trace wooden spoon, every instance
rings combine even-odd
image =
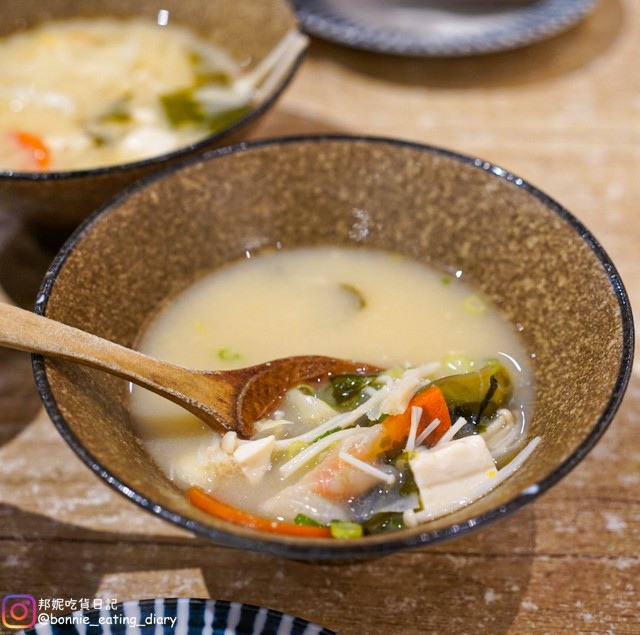
[[[0,301],[0,345],[24,351],[70,360],[105,371],[128,380],[167,398],[191,412],[218,431],[235,430],[241,437],[248,438],[252,435],[254,422],[266,415],[286,390],[300,383],[332,375],[372,372],[379,370],[369,365],[324,356],[310,355],[288,357],[237,370],[209,371],[190,369],[164,362],[81,330]]]

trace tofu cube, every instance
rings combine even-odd
[[[495,463],[483,438],[479,434],[439,444],[433,448],[419,453],[409,461],[420,496],[423,510],[444,510],[458,508],[462,502],[471,499],[474,490],[496,475],[497,471]]]
[[[252,484],[259,482],[271,465],[271,456],[275,442],[275,436],[271,435],[260,439],[240,443],[234,451],[233,456],[241,468],[243,472]]]

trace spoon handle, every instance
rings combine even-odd
[[[148,356],[92,334],[0,301],[0,345],[15,349],[74,361],[89,366],[97,368],[135,383],[180,404],[210,424],[220,428],[220,421],[225,417],[206,403],[207,399],[222,406],[233,399],[233,387],[225,382],[224,378],[217,377],[213,388],[210,374],[177,366]]]
[[[157,369],[161,372],[165,363],[147,357],[142,354],[81,330],[8,304],[0,304],[0,345],[32,353],[36,353],[74,361],[99,368],[130,380],[149,381],[148,373],[157,361]]]

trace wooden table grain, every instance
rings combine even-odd
[[[640,369],[636,362],[627,395],[609,431],[586,459],[560,483],[534,503],[493,526],[461,539],[364,562],[339,564],[306,563],[216,546],[147,515],[99,481],[75,456],[55,431],[39,404],[27,355],[0,349],[0,597],[24,593],[62,609],[85,599],[100,598],[117,601],[155,597],[210,597],[266,606],[311,620],[345,635],[452,633],[610,633],[618,635],[640,633]],[[640,82],[640,4],[635,0],[601,0],[592,15],[568,32],[527,48],[475,58],[445,59],[400,58],[357,51],[314,40],[297,76],[274,108],[250,135],[254,138],[322,132],[391,136],[445,147],[491,161],[530,181],[566,207],[593,232],[615,263],[627,287],[635,314],[640,316]],[[2,212],[0,200],[0,284],[12,302],[31,306],[40,280],[52,256],[16,220]]]

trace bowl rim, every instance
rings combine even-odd
[[[277,147],[287,144],[326,143],[361,143],[406,148],[448,158],[470,167],[489,173],[508,182],[532,195],[571,227],[591,250],[603,267],[618,303],[622,334],[622,350],[618,375],[606,405],[593,428],[574,450],[546,476],[503,504],[443,529],[409,533],[405,531],[344,541],[282,537],[257,531],[234,533],[231,524],[229,531],[223,531],[172,511],[134,491],[115,476],[85,449],[64,418],[49,385],[44,359],[41,355],[32,355],[32,365],[35,381],[46,411],[61,435],[83,462],[119,493],[153,514],[201,537],[213,540],[219,544],[287,557],[324,560],[341,560],[380,556],[412,547],[439,542],[469,533],[497,521],[533,501],[571,472],[593,448],[611,423],[620,406],[629,382],[633,368],[635,332],[631,303],[621,278],[614,264],[602,246],[581,221],[560,204],[527,181],[489,161],[437,146],[382,136],[339,134],[307,134],[276,137],[224,146],[157,171],[126,188],[90,215],[70,236],[55,257],[42,282],[34,308],[35,313],[44,315],[55,280],[74,248],[96,221],[132,194],[173,173],[197,163],[219,160],[227,156],[267,147]]]
[[[298,54],[273,91],[264,99],[258,103],[247,112],[223,129],[208,135],[190,144],[179,147],[172,151],[138,160],[117,164],[78,169],[42,171],[43,172],[14,170],[0,167],[0,181],[38,182],[43,181],[61,181],[77,179],[89,176],[98,177],[129,172],[139,170],[151,169],[155,166],[164,164],[168,161],[179,163],[181,158],[188,158],[199,152],[205,152],[207,148],[232,135],[241,129],[258,119],[269,110],[280,97],[296,75],[306,53],[306,46]],[[293,29],[303,36],[297,17],[293,15],[295,22]]]

